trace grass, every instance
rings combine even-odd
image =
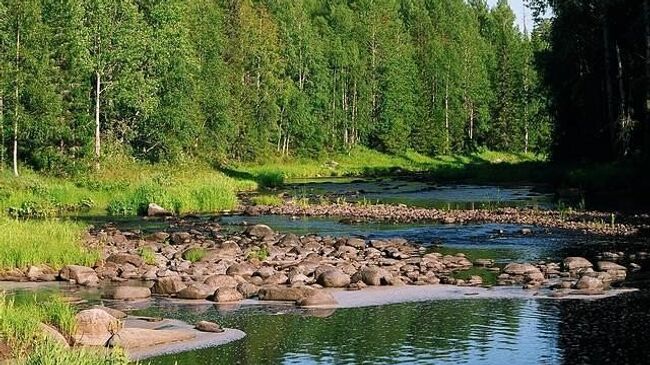
[[[0,218],[0,269],[25,268],[31,265],[40,265],[45,264],[57,269],[69,264],[91,265],[100,258],[99,252],[84,248],[81,238],[86,228],[83,224],[62,220],[37,220],[21,221],[5,218]]]
[[[128,362],[123,352],[119,350],[105,352],[70,348],[66,348],[47,338],[39,327],[41,323],[49,325],[59,330],[64,337],[70,338],[74,331],[75,323],[75,312],[73,308],[58,297],[50,294],[39,294],[31,293],[9,297],[5,294],[0,293],[0,339],[10,346],[17,364],[79,364],[83,365],[98,364],[127,364]]]
[[[251,197],[251,201],[253,205],[262,206],[279,206],[283,204],[284,203],[283,199],[276,195],[269,195],[263,194],[265,195],[260,195]]]
[[[206,251],[202,248],[191,248],[187,250],[183,253],[183,259],[187,260],[193,263],[200,261],[206,255]]]
[[[372,176],[411,172],[424,172],[441,173],[458,169],[463,169],[469,165],[478,164],[494,165],[499,164],[509,165],[524,162],[532,162],[543,161],[544,157],[531,154],[519,154],[488,151],[482,151],[464,156],[447,156],[429,157],[413,151],[408,151],[399,155],[389,155],[370,149],[362,147],[356,147],[348,153],[337,154],[324,159],[271,159],[260,162],[236,165],[232,170],[249,175],[252,179],[257,181],[263,186],[277,186],[285,179],[327,177],[350,176]]]
[[[133,215],[144,212],[149,203],[155,203],[177,213],[212,212],[233,209],[237,204],[237,192],[245,190],[254,190],[258,185],[250,180],[233,179],[207,165],[196,162],[176,165],[151,165],[127,161],[112,161],[105,164],[102,170],[64,179],[40,174],[24,169],[20,178],[15,178],[7,171],[0,173],[0,214],[9,215],[18,218],[43,218],[61,215],[67,213],[88,213],[118,215]]]
[[[155,265],[156,263],[156,256],[154,251],[152,247],[146,246],[139,248],[138,252],[140,256],[143,260],[145,264],[150,265]]]
[[[473,276],[480,276],[483,280],[483,285],[491,286],[496,285],[497,281],[498,274],[481,267],[473,267],[465,270],[453,272],[452,277],[463,280],[467,281]]]

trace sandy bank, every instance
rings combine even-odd
[[[196,335],[193,339],[161,345],[142,348],[132,348],[126,352],[130,360],[137,361],[149,358],[201,349],[223,345],[243,338],[247,335],[242,331],[235,329],[224,329],[224,332],[216,333],[203,332],[196,330],[193,326],[178,320],[165,319],[161,321],[151,322],[135,318],[126,318],[124,327],[135,328],[192,331]]]

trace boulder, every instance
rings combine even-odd
[[[159,330],[139,328],[124,328],[111,337],[108,343],[109,347],[120,347],[127,350],[137,348],[149,347],[190,340],[196,337],[193,331],[180,329],[168,330]]]
[[[56,281],[56,272],[51,269],[47,267],[30,266],[25,275],[29,281]]]
[[[224,287],[222,288],[218,288],[214,293],[213,297],[213,301],[221,303],[233,302],[237,302],[243,300],[244,298],[243,296],[237,289],[229,287]]]
[[[252,226],[248,227],[245,231],[246,234],[253,237],[262,238],[268,237],[274,235],[274,231],[268,226],[263,224],[259,224]]]
[[[106,262],[110,262],[114,263],[118,265],[123,265],[130,264],[137,268],[141,267],[144,263],[143,259],[139,256],[125,253],[118,253],[109,256],[106,260]]]
[[[218,324],[213,322],[205,321],[200,321],[195,325],[195,329],[199,331],[204,332],[219,333],[224,332],[224,329]]]
[[[80,312],[75,316],[76,324],[76,328],[73,337],[75,345],[88,346],[105,346],[114,333],[116,333],[121,327],[121,322],[106,312],[100,309],[88,309]]]
[[[323,306],[334,306],[338,304],[335,298],[329,293],[322,290],[313,290],[312,292],[297,301],[297,305],[302,307]]]
[[[288,281],[288,276],[283,273],[276,273],[264,280],[264,284],[269,285],[282,285],[287,283]]]
[[[243,276],[251,276],[256,271],[255,267],[251,264],[247,262],[240,262],[242,263],[237,263],[232,265],[227,269],[226,273],[227,275],[236,276],[236,275]]]
[[[258,276],[264,279],[265,279],[275,274],[276,272],[274,268],[270,266],[263,266],[258,269],[253,275]]]
[[[147,211],[147,216],[152,217],[164,217],[173,215],[172,213],[160,206],[154,203],[150,203],[148,206]]]
[[[40,332],[44,334],[46,338],[67,348],[69,344],[66,338],[55,328],[41,322],[39,325]]]
[[[602,280],[596,277],[589,276],[584,274],[578,281],[575,285],[575,289],[587,290],[592,291],[599,291],[604,289],[604,284]]]
[[[185,288],[176,293],[177,298],[184,299],[205,299],[212,295],[215,291],[209,286],[204,284],[198,283],[192,283]]]
[[[291,301],[295,302],[310,294],[314,289],[309,288],[305,287],[294,287],[290,288],[278,287],[264,287],[259,290],[258,294],[259,300],[276,301]]]
[[[366,248],[366,242],[364,239],[358,238],[348,238],[346,242],[346,245],[357,249],[361,249],[361,250]]]
[[[504,267],[503,272],[510,275],[524,275],[531,272],[539,271],[539,269],[532,264],[524,263],[509,263]]]
[[[112,316],[117,319],[123,319],[127,317],[127,314],[121,311],[103,306],[94,306],[93,309],[98,309],[102,310],[106,312]]]
[[[171,236],[171,240],[173,244],[178,244],[176,245],[187,243],[191,240],[191,234],[187,232],[174,232]]]
[[[73,281],[79,285],[86,286],[95,287],[99,285],[99,279],[95,271],[91,268],[83,266],[75,265],[67,265],[60,270],[59,275],[63,280]]]
[[[596,263],[597,270],[608,273],[612,277],[612,281],[617,282],[625,280],[627,273],[627,268],[621,265],[617,264],[613,262],[605,261],[600,261]]]
[[[386,270],[374,267],[368,267],[363,269],[359,272],[361,280],[367,285],[372,286],[388,285],[392,280],[392,275]]]
[[[160,277],[155,283],[152,289],[154,294],[165,295],[173,295],[186,288],[186,284],[182,280],[181,276],[168,276],[166,277]]]
[[[351,281],[350,277],[341,271],[337,269],[333,269],[322,273],[319,275],[316,282],[324,287],[336,288],[340,288],[347,287]]]
[[[250,283],[240,283],[237,287],[237,289],[242,295],[245,299],[251,298],[257,295],[258,295],[259,287]]]
[[[215,289],[220,288],[235,288],[238,284],[237,280],[231,276],[227,275],[219,274],[221,275],[214,275],[210,276],[204,280],[204,284],[205,284]]]
[[[106,299],[120,300],[124,300],[128,301],[144,299],[151,297],[151,292],[149,288],[140,286],[116,286],[104,290],[101,296]]]
[[[576,271],[593,267],[593,264],[586,259],[582,257],[568,257],[563,260],[563,267],[565,271],[575,272]]]

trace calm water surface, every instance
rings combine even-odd
[[[601,300],[472,299],[435,301],[374,307],[312,312],[284,306],[222,307],[215,305],[183,305],[156,299],[135,313],[181,319],[191,322],[213,320],[227,327],[239,328],[247,333],[247,338],[225,346],[152,359],[151,364],[536,364],[642,364],[650,362],[650,262],[636,260],[644,268],[639,272],[630,274],[626,285],[642,288],[637,292]],[[246,217],[222,217],[224,229],[241,230],[241,223],[264,223],[282,232],[339,236],[354,235],[370,238],[404,237],[435,249],[452,252],[464,252],[475,258],[491,258],[499,262],[545,260],[558,260],[571,255],[585,256],[593,260],[603,251],[622,251],[630,253],[650,250],[648,239],[630,241],[582,235],[578,233],[532,227],[533,235],[522,235],[520,225],[478,224],[466,225],[410,224],[340,224],[337,219],[317,218],[294,219],[276,216]],[[467,208],[486,206],[552,206],[552,197],[529,186],[507,187],[468,185],[437,186],[427,183],[395,180],[339,181],[304,181],[289,186],[286,191],[295,196],[314,196],[325,194],[351,201],[363,199],[430,207]],[[162,228],[154,222],[126,221],[119,224],[130,229],[156,230]]]

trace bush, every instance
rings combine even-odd
[[[155,265],[156,263],[156,256],[154,251],[151,247],[147,246],[143,247],[141,247],[138,252],[141,257],[146,264],[151,265]]]
[[[206,254],[205,250],[202,248],[190,248],[183,253],[183,258],[193,263],[200,261]]]
[[[279,197],[275,195],[258,195],[260,196],[255,196],[251,198],[252,205],[267,206],[280,206],[282,205],[284,201]]]

